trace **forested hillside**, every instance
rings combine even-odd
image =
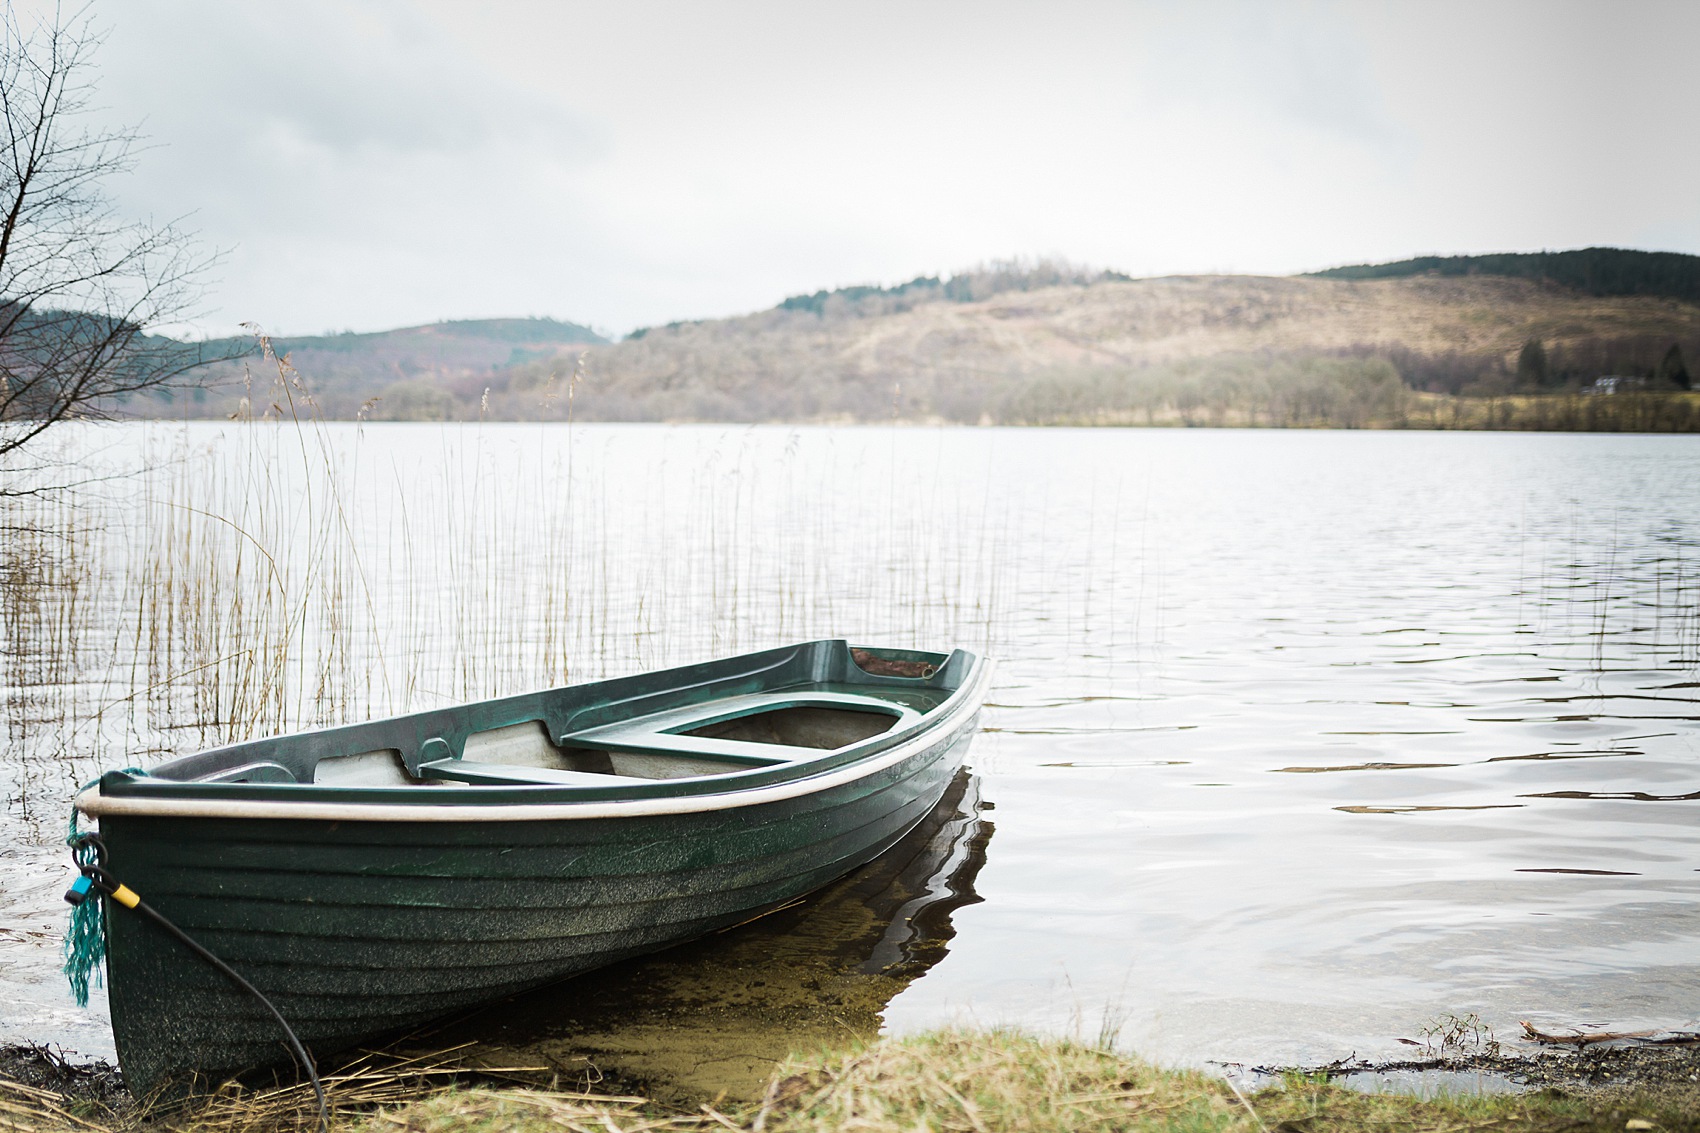
[[[1596,247],[1562,252],[1515,253],[1446,257],[1428,256],[1386,264],[1345,266],[1312,273],[1319,278],[1358,279],[1400,278],[1419,275],[1456,276],[1482,275],[1541,280],[1593,296],[1650,295],[1700,302],[1700,257],[1685,254]]]

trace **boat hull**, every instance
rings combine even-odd
[[[944,793],[977,727],[977,703],[860,772],[854,767],[750,797],[712,797],[622,814],[618,808],[501,808],[448,821],[362,821],[359,817],[293,818],[104,811],[100,821],[111,872],[266,994],[312,1051],[320,1056],[464,1009],[734,925],[815,889],[871,860],[920,821]],[[109,908],[108,984],[116,1045],[126,1080],[139,1092],[191,1073],[207,1075],[288,1061],[281,1033],[260,1004],[146,918]]]

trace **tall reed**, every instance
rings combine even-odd
[[[617,427],[324,424],[287,360],[267,354],[268,368],[251,379],[249,410],[225,425],[121,425],[145,473],[35,511],[33,543],[11,540],[0,554],[8,644],[7,719],[22,733],[9,761],[58,776],[23,793],[57,798],[102,767],[142,764],[219,743],[679,663],[820,635],[905,644],[986,646],[996,632],[1007,596],[1033,583],[1019,563],[995,552],[1016,502],[984,496],[974,478],[954,475],[941,452],[926,462],[866,465],[861,447],[841,456],[830,433],[789,433],[777,447],[773,430],[707,430],[623,432]]]

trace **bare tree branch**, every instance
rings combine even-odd
[[[187,319],[201,294],[199,282],[218,257],[203,251],[180,221],[160,224],[122,219],[105,193],[107,179],[130,168],[140,137],[134,129],[109,129],[89,123],[92,58],[100,40],[85,10],[67,18],[56,9],[50,20],[26,27],[9,4],[0,15],[0,469],[14,453],[62,420],[105,415],[129,395],[192,383],[203,365],[233,357],[231,344],[184,344],[148,332]]]

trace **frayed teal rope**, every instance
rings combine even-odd
[[[85,899],[71,909],[70,920],[63,946],[64,961],[62,970],[68,980],[73,997],[79,1007],[87,1007],[91,982],[98,986],[102,983],[102,970],[106,952],[103,913],[104,896],[92,891]]]
[[[87,1007],[91,982],[96,986],[102,986],[102,973],[106,950],[103,910],[105,896],[92,892],[88,897],[71,908],[69,924],[64,938],[62,971],[67,979],[78,1007]],[[73,858],[78,865],[93,864],[93,847],[77,848],[76,841],[80,833],[78,813],[74,797],[68,825],[67,844],[73,845]],[[98,777],[79,790],[78,795],[101,782]],[[125,768],[125,773],[146,774],[141,768]]]

